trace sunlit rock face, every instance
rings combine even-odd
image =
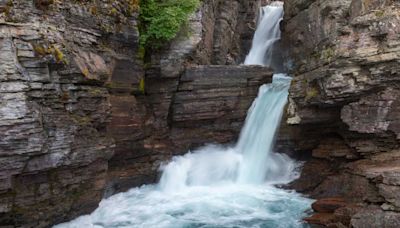
[[[288,107],[288,127],[296,149],[308,152],[313,159],[306,164],[302,177],[294,185],[298,188],[318,198],[340,196],[358,203],[372,204],[378,206],[370,209],[365,208],[347,213],[348,217],[344,225],[351,224],[355,227],[362,227],[371,224],[366,220],[362,220],[368,216],[387,219],[385,225],[389,227],[397,227],[398,196],[393,192],[400,192],[400,185],[395,181],[390,183],[380,177],[389,173],[395,180],[400,174],[396,164],[399,162],[399,101],[400,70],[399,66],[400,56],[399,2],[395,1],[342,0],[298,1],[287,0],[285,5],[284,38],[284,45],[287,49],[287,65],[294,77],[290,91],[290,103]],[[336,219],[330,220],[330,224],[338,222],[340,216],[336,215]],[[357,168],[359,163],[364,164],[362,171]],[[384,224],[374,224],[375,228]],[[372,172],[377,175],[368,175]]]

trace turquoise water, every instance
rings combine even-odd
[[[173,228],[200,227],[205,228],[228,227],[237,228],[258,227],[273,228],[308,227],[300,221],[310,204],[310,200],[303,198],[295,193],[286,191],[267,185],[260,185],[256,186],[229,184],[223,186],[201,187],[203,186],[190,187],[182,191],[168,194],[162,191],[155,185],[132,189],[128,192],[112,196],[108,199],[101,202],[100,206],[92,215],[83,216],[69,223],[55,227],[60,228],[65,227],[74,228],[92,227],[99,228],[158,227]]]

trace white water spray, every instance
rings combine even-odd
[[[272,84],[264,85],[260,88],[258,96],[249,111],[237,145],[231,148],[214,145],[210,145],[183,156],[176,157],[168,164],[162,167],[162,176],[158,184],[135,188],[125,193],[118,194],[102,201],[98,209],[90,215],[83,216],[71,222],[55,226],[59,228],[97,227],[106,228],[139,227],[158,227],[162,228],[197,227],[209,228],[214,227],[306,227],[300,220],[311,201],[294,192],[277,189],[271,184],[280,184],[289,182],[298,176],[296,170],[297,164],[285,155],[272,152],[274,138],[279,125],[287,98],[291,78],[283,74],[276,74]],[[280,39],[279,23],[283,14],[282,3],[274,3],[274,5],[263,7],[258,26],[253,42],[253,46],[244,64],[271,66],[274,43]]]

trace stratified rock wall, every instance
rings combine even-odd
[[[285,0],[284,43],[288,51],[288,65],[294,77],[291,88],[287,122],[289,126],[296,149],[310,152],[313,159],[306,164],[301,178],[294,183],[294,187],[317,198],[334,197],[341,197],[358,206],[348,206],[346,219],[340,220],[343,210],[336,213],[331,223],[341,222],[346,226],[350,224],[354,227],[398,227],[400,181],[399,121],[400,111],[399,107],[400,71],[400,6],[398,1],[384,0],[319,0],[311,1]]]
[[[117,8],[115,15],[103,14],[111,9],[102,4],[76,4],[73,0],[54,3],[41,1],[0,1],[0,224],[6,226],[44,227],[93,210],[101,199],[106,182],[108,165],[106,161],[113,156],[113,139],[107,136],[105,126],[108,121],[111,109],[108,92],[104,84],[111,76],[117,63],[115,53],[110,50],[113,39],[127,34],[114,30],[114,21],[117,16],[130,21],[135,18],[122,15]],[[127,26],[132,27],[130,22],[121,23],[121,31]],[[132,58],[127,52],[120,51],[120,55]]]

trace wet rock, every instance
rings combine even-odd
[[[342,198],[323,198],[318,200],[312,204],[312,208],[315,212],[324,213],[332,213],[337,209],[343,207],[344,207],[347,205],[346,201]]]
[[[305,163],[299,178],[291,183],[289,186],[303,193],[309,193],[322,183],[326,178],[334,172],[334,166],[337,164],[332,164],[331,162],[317,159],[313,159]],[[318,170],[318,176],[313,174]]]
[[[332,223],[335,219],[335,216],[331,213],[316,213],[311,216],[304,219],[304,221],[305,221],[311,224],[327,226],[327,225]]]

